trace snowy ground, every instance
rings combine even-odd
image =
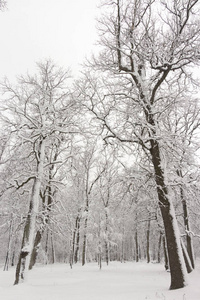
[[[97,265],[93,263],[87,264],[86,266],[76,265],[71,270],[69,265],[59,264],[44,266],[38,265],[30,272],[26,283],[21,284],[17,286],[13,286],[15,269],[11,269],[4,272],[1,268],[0,275],[0,299],[3,300],[90,300],[179,300],[200,300],[200,286],[199,282],[200,274],[200,265],[194,272],[189,275],[189,286],[182,289],[172,291],[168,290],[170,283],[170,274],[165,271],[162,265],[158,264],[136,263],[119,263],[113,262],[109,266],[103,265],[102,270],[99,270]]]

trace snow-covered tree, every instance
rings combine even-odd
[[[166,139],[166,135],[161,126],[163,115],[178,98],[180,91],[186,102],[191,98],[188,85],[192,84],[192,76],[189,66],[196,66],[199,62],[199,44],[200,40],[198,16],[199,12],[199,5],[198,0],[170,1],[160,1],[152,0],[142,1],[118,0],[114,1],[103,1],[102,9],[105,8],[105,12],[99,22],[100,41],[101,49],[100,54],[88,63],[92,67],[85,72],[85,82],[82,81],[80,89],[86,106],[100,122],[104,138],[107,142],[117,140],[128,145],[135,151],[141,151],[147,156],[150,162],[156,186],[158,202],[163,220],[165,230],[171,275],[171,282],[170,289],[181,288],[187,284],[186,270],[180,243],[180,235],[175,214],[172,198],[166,177],[165,150],[162,146]]]
[[[59,160],[58,155],[50,154],[56,146],[63,141],[65,136],[71,136],[75,130],[75,126],[73,121],[74,111],[74,104],[69,95],[69,90],[66,85],[69,78],[69,72],[55,66],[52,61],[48,60],[43,63],[37,63],[38,74],[34,76],[21,76],[17,86],[13,87],[7,80],[1,85],[4,93],[5,101],[2,120],[10,126],[14,137],[14,144],[18,145],[18,151],[23,151],[20,156],[24,161],[21,166],[23,173],[18,173],[13,176],[13,181],[17,190],[29,183],[30,190],[29,195],[29,207],[25,223],[21,249],[16,271],[15,285],[21,280],[25,278],[25,274],[29,266],[32,252],[34,248],[34,241],[36,232],[37,218],[38,220],[41,198],[41,191],[44,186],[47,186],[49,200],[52,196],[50,190],[52,186],[52,172],[54,164],[63,164],[63,159]],[[24,163],[27,164],[28,168],[24,168]],[[16,163],[19,161],[16,156]]]

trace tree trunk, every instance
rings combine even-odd
[[[74,262],[77,263],[78,261],[79,248],[80,236],[80,216],[77,216],[76,229],[76,236],[75,249],[74,258]]]
[[[15,285],[19,283],[20,279],[23,281],[25,278],[29,267],[31,256],[31,254],[33,250],[35,233],[36,225],[36,221],[39,208],[40,190],[42,177],[43,175],[44,162],[45,150],[45,140],[43,137],[39,144],[39,149],[38,153],[40,154],[39,160],[37,168],[37,174],[34,180],[32,190],[30,202],[29,210],[25,225],[22,243],[21,250],[16,270],[15,282],[14,283]]]
[[[87,235],[86,230],[87,232],[87,225],[88,219],[86,215],[84,226],[84,231],[83,242],[82,257],[82,266],[84,266],[86,261],[86,249]]]
[[[49,237],[49,228],[47,227],[46,237],[45,250],[46,259],[46,263],[47,265],[49,260],[48,257],[48,251]]]
[[[185,198],[184,193],[183,187],[182,184],[180,188],[183,211],[184,224],[186,233],[186,238],[187,250],[191,263],[193,270],[195,267],[194,258],[194,254],[193,247],[192,238],[190,234],[190,230],[189,217],[188,213],[187,202]],[[178,175],[182,177],[181,171],[180,173],[178,170]]]
[[[26,256],[28,255],[28,251],[24,248],[26,236],[27,237],[29,236],[30,226],[30,212],[27,217],[26,224],[24,229],[24,233],[23,235],[21,251],[19,257],[16,269],[16,272],[14,285],[18,284],[20,282],[20,278],[22,280],[24,280],[24,273],[26,264]]]
[[[155,174],[155,179],[157,186],[157,191],[160,209],[164,224],[165,231],[167,244],[168,253],[170,269],[171,273],[171,282],[170,289],[177,289],[186,286],[187,282],[187,273],[182,251],[180,239],[180,235],[177,222],[173,205],[169,198],[167,188],[164,182],[164,175],[161,166],[161,161],[159,147],[158,143],[155,139],[151,139],[151,153]]]
[[[135,239],[135,246],[136,252],[135,259],[136,257],[136,262],[139,262],[139,251],[138,236],[137,228],[136,226]]]
[[[160,234],[158,244],[158,253],[157,262],[160,263],[161,261],[161,251],[162,239],[162,235],[163,235],[161,231]]]
[[[9,234],[8,245],[6,257],[4,267],[4,271],[8,270],[9,263],[10,253],[11,243],[12,233],[13,223],[13,219],[11,215],[11,218],[9,230]]]
[[[166,239],[164,233],[163,236],[163,249],[164,253],[165,265],[165,269],[168,270],[169,268],[168,254],[167,254]]]
[[[36,262],[37,257],[41,241],[43,234],[49,222],[49,215],[52,208],[53,199],[51,182],[52,178],[52,171],[54,167],[54,165],[53,164],[49,170],[49,178],[47,187],[45,193],[42,197],[43,207],[43,222],[40,229],[37,232],[35,236],[34,245],[31,255],[30,263],[29,266],[29,270],[31,270],[35,264]],[[56,160],[56,157],[58,156],[55,156],[54,160]]]
[[[108,214],[106,208],[105,211],[106,223],[105,230],[105,234],[106,238],[105,243],[105,259],[108,266],[109,263],[109,249],[108,234]]]
[[[147,263],[150,263],[150,224],[151,226],[150,213],[149,215],[149,219],[147,225],[147,244],[146,249],[147,259]]]
[[[53,233],[51,230],[51,248],[52,260],[52,264],[54,264],[56,260],[55,252],[54,241]]]
[[[72,235],[71,249],[70,260],[70,265],[72,268],[74,261],[74,256],[75,250],[75,246],[76,232],[76,228],[75,228]]]
[[[182,240],[181,241],[181,245],[183,253],[185,264],[186,264],[187,272],[190,273],[193,271],[193,267],[192,266],[191,261],[186,248]]]
[[[40,244],[42,236],[42,232],[38,230],[35,237],[33,250],[31,254],[31,257],[29,266],[29,270],[31,270],[35,264],[36,262],[37,257]]]

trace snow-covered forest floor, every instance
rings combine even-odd
[[[100,271],[96,263],[90,263],[83,267],[79,264],[70,269],[69,265],[63,264],[57,264],[44,266],[38,264],[33,270],[29,272],[28,278],[26,282],[17,286],[13,286],[15,271],[15,267],[9,270],[4,272],[1,268],[0,277],[0,298],[3,300],[64,300],[125,300],[190,300],[200,300],[200,287],[199,283],[200,273],[200,262],[195,269],[189,276],[189,285],[185,288],[171,291],[168,289],[170,284],[170,274],[164,270],[163,264],[154,264],[126,262],[126,263],[113,262],[108,266],[104,265]]]

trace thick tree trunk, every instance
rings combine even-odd
[[[24,278],[24,275],[26,263],[26,258],[29,252],[28,253],[28,248],[26,252],[25,243],[26,237],[30,236],[29,235],[30,227],[30,213],[29,213],[27,217],[26,224],[24,229],[24,233],[23,235],[21,251],[19,257],[16,269],[16,272],[14,285],[18,284],[20,282],[20,278],[23,282]],[[30,209],[28,210],[30,211]]]
[[[167,245],[169,261],[171,276],[171,282],[170,289],[176,289],[181,288],[187,285],[187,282],[186,269],[180,243],[180,235],[178,231],[178,227],[173,207],[171,203],[167,204],[169,205],[162,206],[160,203],[160,207],[163,218],[165,229]]]
[[[43,208],[43,222],[40,229],[37,232],[35,236],[34,245],[31,255],[30,263],[29,265],[29,269],[30,271],[33,267],[35,265],[39,249],[42,237],[45,230],[48,225],[49,221],[49,215],[52,208],[53,199],[51,182],[52,178],[52,171],[54,167],[54,165],[53,164],[49,170],[49,179],[46,191],[44,195],[42,196]],[[55,158],[56,160],[56,155]]]
[[[45,141],[46,140],[42,139],[39,145],[39,149],[38,153],[40,154],[37,169],[37,174],[34,180],[31,196],[29,210],[25,225],[23,237],[21,250],[16,270],[15,285],[19,283],[20,279],[23,281],[25,278],[29,267],[31,256],[31,254],[33,250],[35,234],[36,226],[36,219],[38,214],[39,206],[40,192],[41,182],[43,174],[44,163],[45,147]]]
[[[180,239],[180,235],[177,222],[173,205],[169,198],[168,192],[164,180],[164,175],[161,166],[161,161],[159,147],[158,143],[155,139],[151,139],[151,150],[152,160],[154,168],[155,174],[155,179],[157,186],[157,191],[160,209],[164,224],[165,231],[167,244],[168,253],[169,261],[171,276],[171,282],[170,289],[176,289],[181,288],[187,285],[187,273],[182,251]]]

